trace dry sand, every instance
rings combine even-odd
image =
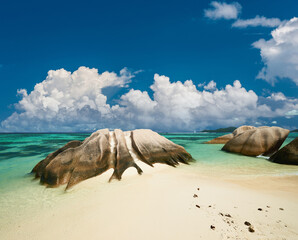
[[[56,240],[65,239],[105,239],[125,239],[129,240],[138,239],[188,240],[195,239],[258,239],[262,240],[269,239],[282,239],[293,240],[298,239],[298,202],[297,177],[261,177],[248,180],[230,181],[199,175],[191,170],[191,166],[183,166],[176,169],[166,166],[158,166],[153,169],[145,169],[143,176],[132,176],[129,172],[125,173],[122,181],[106,182],[111,173],[84,181],[67,192],[63,200],[44,207],[36,206],[39,208],[30,215],[11,222],[0,229],[0,239]],[[254,232],[249,232],[249,226],[245,225],[246,221],[250,223]],[[60,188],[55,190],[63,192]]]

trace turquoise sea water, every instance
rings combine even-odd
[[[72,133],[70,134],[0,134],[0,231],[4,224],[8,226],[10,222],[14,222],[16,217],[30,216],[31,212],[43,207],[47,208],[55,205],[55,201],[59,201],[64,198],[68,199],[75,196],[64,194],[63,189],[47,189],[39,184],[38,180],[33,180],[33,176],[30,173],[33,167],[50,153],[62,146],[70,140],[82,140],[89,136],[89,133]],[[262,158],[248,157],[224,152],[220,150],[223,145],[217,144],[205,144],[203,143],[223,134],[220,133],[199,133],[197,134],[164,134],[164,136],[174,142],[183,146],[190,153],[196,161],[189,166],[181,166],[180,168],[193,171],[197,174],[236,179],[240,177],[249,178],[262,175],[277,176],[284,175],[289,176],[298,175],[298,166],[282,165],[272,163]],[[298,136],[298,133],[291,133],[283,145],[285,145]]]
[[[32,180],[32,176],[28,174],[36,164],[50,153],[62,146],[70,140],[83,140],[91,134],[87,133],[71,133],[49,134],[31,134],[0,134],[0,194],[8,190],[14,189],[16,187],[21,187]],[[194,168],[204,171],[208,170],[210,174],[233,174],[246,176],[251,175],[263,174],[298,175],[298,166],[281,165],[272,163],[264,159],[244,156],[224,152],[220,150],[223,145],[219,144],[205,144],[203,143],[223,134],[221,133],[198,133],[196,134],[162,134],[168,139],[184,147],[187,151],[191,153],[196,162],[193,164]],[[291,133],[283,144],[285,145],[298,136],[298,133]]]

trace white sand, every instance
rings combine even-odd
[[[200,176],[192,171],[190,166],[174,168],[159,165],[153,169],[147,168],[142,176],[135,176],[125,173],[121,182],[106,183],[112,172],[106,173],[102,176],[90,179],[79,184],[72,189],[64,196],[63,201],[58,201],[49,207],[41,207],[30,216],[16,219],[0,229],[0,239],[28,239],[33,240],[56,239],[105,239],[125,239],[130,240],[139,239],[164,239],[179,240],[204,239],[208,240],[219,239],[275,239],[298,239],[298,202],[297,177],[289,178],[279,178],[265,177],[253,179],[249,181],[245,180],[236,183]],[[246,220],[253,225],[255,232],[251,233],[244,224]],[[215,226],[214,230],[210,229],[211,224]],[[223,216],[230,213],[231,217]],[[132,167],[129,172],[135,172]],[[195,193],[199,197],[192,197]],[[262,207],[262,211],[257,210]],[[275,182],[279,184],[271,184]]]

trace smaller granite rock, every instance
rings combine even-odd
[[[234,135],[232,134],[228,134],[221,136],[213,139],[205,143],[210,144],[224,144],[234,137]]]
[[[282,148],[270,157],[270,161],[277,163],[284,164],[298,165],[298,137],[296,138],[288,144]]]
[[[277,151],[289,134],[289,130],[278,127],[257,127],[259,128],[254,128],[243,132],[243,133],[237,135],[225,144],[222,150],[229,152],[239,153],[240,154],[250,156],[257,156],[259,155],[270,156]]]

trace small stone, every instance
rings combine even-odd
[[[267,206],[265,207],[270,208],[270,206]]]
[[[226,217],[230,217],[231,219],[231,215],[229,214],[225,214]]]
[[[223,213],[218,213],[222,216],[224,216]]]
[[[198,205],[195,206],[198,208],[200,208],[200,206]]]
[[[258,211],[262,211],[262,208],[258,208]]]
[[[196,198],[199,196],[196,194],[194,194],[193,197]]]
[[[285,209],[282,208],[280,208],[278,209],[283,211]]]
[[[201,188],[197,188],[198,192],[200,189]]]
[[[216,228],[214,227],[216,226],[212,225],[209,227],[213,230]]]
[[[255,232],[254,228],[252,227],[254,226],[249,226],[248,231],[251,232]]]
[[[247,221],[246,221],[243,223],[247,226],[251,226],[251,223]]]
[[[287,225],[284,226],[287,227]]]
[[[207,206],[210,208],[211,206],[212,205]]]

